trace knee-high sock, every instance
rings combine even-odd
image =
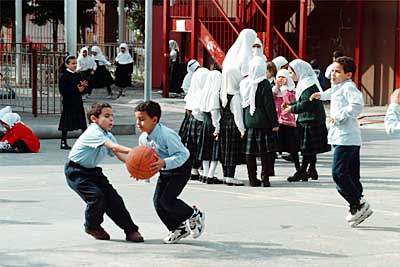
[[[203,176],[208,177],[209,170],[210,166],[210,161],[204,160],[202,161],[203,169]]]
[[[209,177],[213,178],[214,176],[217,165],[218,162],[216,161],[211,161],[210,166],[210,167],[208,174],[208,178]]]

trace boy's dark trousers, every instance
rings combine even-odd
[[[338,191],[347,202],[351,205],[358,205],[363,192],[363,188],[360,182],[360,146],[343,146],[339,145],[334,147],[333,159],[332,166],[332,176],[337,186],[336,186]]]
[[[181,200],[178,197],[186,185],[190,177],[192,167],[189,160],[181,166],[177,168],[169,170],[161,171],[158,179],[153,198],[153,203],[159,217],[170,231],[177,229],[182,223],[192,216],[194,211],[192,207],[191,207]]]
[[[102,222],[104,213],[105,213],[127,234],[138,230],[138,226],[134,224],[128,211],[125,206],[122,198],[121,197],[109,182],[106,176],[102,173],[102,169],[98,167],[94,168],[86,168],[69,160],[65,167],[65,173],[68,185],[84,200],[87,205],[85,213],[85,229],[99,229]]]

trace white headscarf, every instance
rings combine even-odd
[[[128,48],[128,45],[125,43],[121,43],[119,47],[119,51],[115,60],[120,64],[124,65],[126,64],[133,63],[133,58],[132,58]],[[125,52],[121,52],[121,48],[125,48]]]
[[[77,61],[77,70],[81,71],[85,71],[91,69],[95,70],[97,67],[97,66],[93,59],[89,56],[87,47],[82,47],[84,48],[81,48]],[[85,52],[86,50],[86,56],[83,56],[83,52]]]
[[[220,109],[219,96],[221,87],[222,79],[222,73],[216,70],[214,70],[209,72],[207,76],[206,81],[203,88],[200,101],[200,111],[205,112],[211,112],[211,111],[216,109]]]
[[[169,46],[170,50],[175,50],[179,52],[179,47],[178,43],[174,40],[169,40]]]
[[[223,68],[227,68],[233,66],[235,66],[241,70],[242,76],[248,75],[249,71],[249,61],[253,58],[252,51],[252,47],[257,37],[257,35],[255,31],[251,29],[245,29],[240,32],[238,37],[235,42],[228,51],[222,64]]]
[[[275,58],[272,61],[275,65],[277,69],[278,72],[282,67],[283,66],[287,64],[288,64],[288,62],[286,58],[282,56],[279,56]]]
[[[189,110],[194,111],[199,108],[199,101],[201,97],[201,93],[205,83],[209,70],[203,67],[199,68],[193,73],[192,78],[188,92],[184,99],[186,103],[185,108],[185,109]]]
[[[200,65],[198,61],[194,59],[191,59],[187,64],[187,73],[184,78],[181,88],[183,89],[185,93],[187,93],[190,87],[192,76],[194,72]]]
[[[252,52],[253,56],[262,56],[263,54],[263,46],[261,40],[257,37],[254,43],[252,48]],[[261,47],[254,47],[254,45],[258,45]]]
[[[97,60],[99,61],[99,65],[111,65],[111,64],[105,57],[102,52],[101,48],[97,46],[93,46],[91,49],[92,53],[94,52],[97,54],[95,55],[92,54],[91,56],[93,60]]]
[[[274,93],[278,95],[278,96],[282,96],[282,92],[286,90],[290,91],[294,91],[295,89],[295,84],[293,80],[291,78],[289,74],[289,71],[285,69],[282,69],[277,72],[276,78],[281,77],[285,77],[287,80],[287,84],[280,86],[279,89],[277,85],[274,85],[272,89]]]
[[[11,128],[17,123],[21,122],[21,117],[16,113],[6,113],[1,119],[1,121],[8,125]]]
[[[320,85],[316,75],[311,66],[309,63],[300,59],[296,59],[291,62],[290,62],[289,66],[293,69],[298,79],[297,85],[296,88],[296,99],[298,100],[303,92],[305,90],[315,84],[318,88],[321,93],[322,89]]]
[[[256,109],[255,104],[255,98],[257,89],[259,83],[266,79],[266,64],[265,60],[261,57],[256,56],[250,61],[250,65],[249,76],[244,79],[240,84],[240,94],[242,98],[242,107],[244,108],[250,105],[250,114],[253,115]]]
[[[228,100],[227,94],[232,95],[240,94],[240,82],[242,78],[242,74],[241,74],[240,70],[234,67],[231,67],[224,70],[222,74],[222,82],[221,86],[220,97],[222,104],[223,107],[226,107]]]
[[[1,109],[0,110],[0,120],[2,120],[3,116],[7,114],[12,112],[12,110],[10,106],[7,106]],[[5,132],[6,130],[0,123],[0,132]]]

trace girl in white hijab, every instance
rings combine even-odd
[[[184,91],[187,94],[190,87],[192,76],[195,71],[200,65],[198,61],[194,59],[191,59],[187,64],[187,73],[185,76],[181,87]]]
[[[228,51],[226,55],[222,65],[223,69],[234,66],[238,68],[241,72],[243,77],[248,75],[249,71],[249,63],[253,56],[252,51],[252,47],[255,42],[257,35],[255,31],[251,29],[245,29],[240,32],[238,37],[235,42]]]
[[[93,76],[97,67],[97,66],[94,60],[88,54],[88,49],[87,47],[83,47],[80,51],[77,61],[77,70],[76,70],[80,75],[82,80],[84,80],[88,81],[88,85],[85,89],[83,93],[82,98],[84,100],[89,97],[90,97],[93,87]]]
[[[178,43],[174,40],[169,40],[170,55],[169,58],[169,91],[170,93],[174,93],[179,95],[184,92],[181,88],[181,76],[179,72],[179,47]]]
[[[300,59],[296,59],[289,63],[289,73],[294,82],[297,82],[296,89],[296,102],[290,103],[284,103],[283,107],[285,112],[289,112],[294,114],[298,114],[297,121],[300,145],[300,150],[303,156],[301,167],[294,175],[288,178],[288,182],[306,181],[310,178],[314,180],[318,180],[318,174],[316,170],[317,154],[330,151],[330,145],[328,145],[327,136],[328,132],[325,124],[326,116],[323,104],[320,100],[314,101],[310,101],[310,97],[313,93],[322,91],[317,78],[310,64]]]
[[[267,61],[267,57],[264,54],[263,46],[261,40],[257,37],[252,47],[252,50],[253,56],[261,56],[266,61]]]
[[[202,113],[200,112],[199,101],[209,70],[200,66],[196,60],[192,61],[192,59],[189,63],[188,68],[195,69],[191,77],[188,92],[184,99],[186,103],[185,106],[185,117],[181,125],[179,132],[181,139],[182,143],[186,146],[190,153],[190,160],[192,161],[191,180],[200,180],[200,175],[198,170],[202,164],[200,160],[198,160],[198,141],[202,123]]]
[[[244,140],[245,144],[245,150],[249,181],[251,186],[261,186],[270,187],[269,176],[273,170],[271,164],[272,153],[278,151],[277,131],[279,130],[276,110],[271,86],[266,77],[266,61],[261,57],[256,56],[251,60],[250,65],[249,76],[240,83],[240,93],[242,97],[242,106],[244,109],[244,120],[247,131]],[[262,181],[257,179],[257,170],[256,157],[261,157],[262,167],[261,177]]]
[[[91,50],[92,54],[91,56],[92,58],[95,62],[97,66],[97,68],[94,74],[93,81],[93,85],[95,88],[99,88],[106,87],[107,89],[108,94],[107,98],[111,98],[112,96],[112,91],[111,86],[114,82],[114,81],[110,73],[107,69],[106,66],[110,66],[111,64],[104,56],[100,47],[96,46],[93,46]]]
[[[232,185],[239,186],[244,185],[242,181],[235,178],[235,174],[236,166],[244,163],[245,161],[243,153],[242,139],[245,134],[245,129],[243,119],[243,109],[241,105],[240,88],[240,83],[242,75],[239,69],[232,67],[225,69],[222,75],[222,81],[220,97],[222,105],[221,109],[222,113],[220,124],[220,136],[219,136],[221,151],[220,161],[222,165],[225,182],[228,185]]]
[[[119,47],[119,51],[115,60],[116,62],[115,81],[115,85],[119,87],[120,89],[118,97],[123,96],[125,96],[126,88],[126,87],[131,86],[131,75],[133,71],[133,59],[130,53],[129,52],[128,46],[126,43],[122,43]]]
[[[220,149],[218,139],[220,128],[220,108],[219,97],[222,79],[222,74],[216,70],[212,70],[207,76],[201,96],[198,100],[200,103],[200,110],[203,115],[203,123],[200,132],[198,148],[199,146],[199,152],[198,159],[202,160],[203,170],[203,175],[205,178],[207,184],[220,184],[224,182],[214,177],[219,157]]]
[[[0,110],[0,121],[4,115],[12,112],[12,110],[10,106],[7,106],[1,109]],[[0,139],[4,134],[4,133],[6,130],[0,123]]]
[[[277,71],[278,71],[283,68],[287,68],[287,64],[289,63],[286,58],[282,56],[279,56],[275,58],[271,61],[275,64]]]

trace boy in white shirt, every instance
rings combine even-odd
[[[357,226],[373,213],[369,205],[363,197],[363,188],[360,179],[360,157],[361,135],[357,118],[362,111],[364,103],[362,94],[357,88],[352,78],[356,70],[354,59],[344,56],[336,59],[332,65],[331,80],[332,88],[324,92],[314,93],[310,98],[310,102],[314,99],[331,100],[330,118],[329,119],[330,128],[328,134],[328,143],[334,146],[334,150],[332,168],[332,175],[337,187],[338,191],[349,204],[350,209],[346,219],[351,227]]]
[[[391,135],[395,135],[400,136],[400,88],[398,88],[392,93],[391,98],[391,103],[389,106],[385,116],[385,124],[386,132]]]

